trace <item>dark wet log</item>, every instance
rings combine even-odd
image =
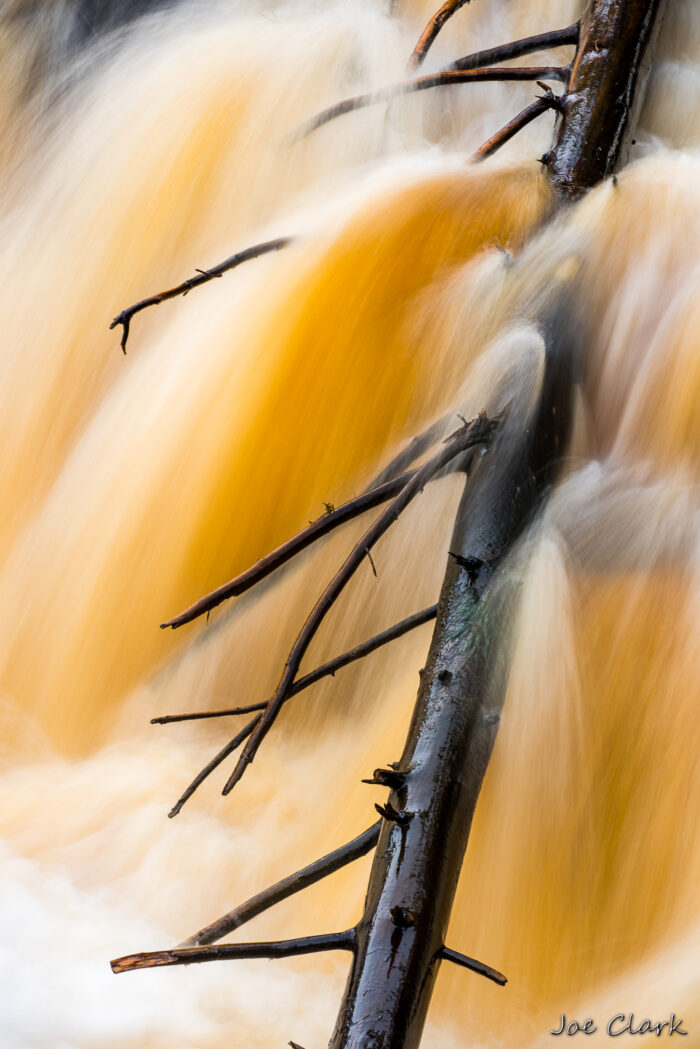
[[[460,503],[445,580],[439,604],[437,622],[405,749],[396,769],[404,777],[383,808],[384,821],[372,869],[364,914],[359,924],[352,970],[330,1049],[414,1049],[419,1043],[430,997],[443,954],[447,926],[476,803],[498,727],[508,674],[510,634],[520,588],[519,577],[508,560],[524,530],[531,524],[553,480],[568,439],[572,405],[571,354],[558,325],[547,334],[548,353],[537,418],[527,421],[510,415],[486,454],[481,457]]]
[[[551,182],[565,199],[575,199],[614,172],[625,161],[631,129],[641,102],[652,51],[651,45],[659,29],[664,0],[590,0],[581,21],[579,44],[564,99],[554,146],[547,159]]]
[[[381,823],[377,822],[350,842],[259,893],[241,905],[205,927],[178,946],[182,948],[212,944],[276,904],[328,876],[366,854],[377,845]]]
[[[508,676],[510,636],[518,602],[519,581],[511,560],[515,547],[545,501],[567,447],[571,423],[575,369],[571,322],[563,311],[547,325],[545,370],[537,417],[518,431],[517,420],[509,418],[485,456],[481,457],[460,504],[431,647],[404,752],[395,769],[404,776],[390,794],[370,878],[364,914],[358,926],[352,968],[330,1049],[417,1049],[440,961],[446,958],[444,940],[473,816],[499,723]],[[565,107],[548,161],[548,175],[563,199],[573,198],[612,172],[621,159],[623,140],[633,121],[633,109],[661,4],[656,0],[589,0]]]
[[[109,964],[115,974],[147,968],[191,964],[222,960],[263,959],[285,958],[317,953],[340,950],[352,951],[354,943],[354,930],[344,932],[314,936],[290,940],[243,944],[230,944],[185,948],[174,948],[169,950],[132,954],[115,959]]]
[[[198,600],[184,611],[161,625],[162,630],[169,627],[175,629],[209,612],[229,598],[243,594],[311,545],[341,525],[387,502],[398,494],[413,476],[413,471],[395,476],[375,486],[368,491],[336,508],[328,504],[326,512],[289,540],[255,563],[252,567]]]
[[[246,262],[272,252],[276,252],[290,244],[296,238],[290,237],[281,237],[249,247],[231,256],[217,265],[207,270],[197,270],[197,276],[189,278],[173,288],[151,296],[121,311],[110,324],[110,331],[121,324],[122,328],[121,347],[125,354],[132,319],[138,312],[176,297],[186,295],[190,291],[214,279],[222,277],[224,273]]]
[[[296,681],[289,693],[290,699],[325,677],[332,676],[340,669],[362,658],[395,639],[434,619],[437,613],[437,605],[433,605],[407,618],[321,666]],[[267,701],[254,704],[221,710],[161,716],[151,719],[151,724],[165,724],[247,714],[265,710]]]

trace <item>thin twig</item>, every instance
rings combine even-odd
[[[445,23],[465,5],[471,0],[445,0],[441,7],[430,19],[416,45],[409,59],[408,66],[410,70],[417,68],[421,65],[433,43]]]
[[[375,847],[379,838],[381,823],[377,822],[351,841],[320,859],[257,894],[235,909],[227,913],[180,944],[180,948],[193,947],[211,944],[233,931],[271,907],[328,876],[366,854]]]
[[[329,512],[325,512],[306,528],[254,564],[251,568],[201,598],[188,608],[170,620],[161,624],[161,628],[177,628],[195,619],[216,607],[227,599],[244,593],[310,545],[337,527],[394,497],[413,476],[413,472],[407,472],[370,490]]]
[[[281,708],[288,696],[303,656],[329,610],[366,556],[367,550],[372,548],[391,526],[406,507],[436,473],[460,453],[471,447],[488,444],[498,423],[497,419],[489,419],[482,413],[473,421],[463,426],[449,437],[439,452],[414,472],[411,478],[398,495],[380,515],[359,541],[318,600],[291,649],[282,677],[259,722],[246,744],[222,793],[227,794],[241,778],[246,768],[253,760],[260,745],[276,719]]]
[[[168,950],[133,954],[114,959],[110,964],[114,974],[145,968],[189,964],[220,960],[266,958],[282,958],[338,950],[352,950],[355,938],[353,929],[343,932],[279,941],[243,944],[231,944],[186,948],[176,948]]]
[[[543,113],[551,109],[559,108],[559,98],[552,93],[538,98],[481,145],[471,158],[471,162],[478,162],[489,157],[512,138],[521,130]]]
[[[422,432],[414,436],[409,442],[381,471],[372,481],[370,489],[383,484],[392,479],[398,474],[404,472],[414,463],[416,459],[429,449],[445,431],[448,419],[452,425],[453,414],[451,413],[437,420]]]
[[[389,101],[398,96],[417,92],[438,87],[480,82],[505,81],[553,80],[563,82],[568,74],[568,69],[561,67],[495,67],[465,70],[451,69],[395,84],[379,90],[348,98],[325,109],[301,125],[297,133],[297,137],[304,137],[325,124],[342,115],[382,102]]]
[[[510,43],[479,51],[463,57],[445,67],[448,70],[475,69],[488,65],[517,58],[543,50],[547,50],[559,46],[578,43],[579,24],[575,23],[567,27],[557,30],[535,35],[517,40]]]
[[[176,817],[186,802],[210,774],[232,753],[250,736],[261,719],[262,714],[258,714],[231,740],[213,758],[198,774],[186,789],[168,814],[169,819]]]
[[[197,276],[189,278],[175,287],[142,300],[124,310],[116,316],[110,325],[110,331],[118,325],[122,326],[121,348],[125,355],[131,321],[135,314],[147,308],[179,296],[183,296],[193,289],[214,279],[245,262],[266,254],[278,251],[293,242],[294,237],[281,237],[249,247],[231,256],[219,264],[207,270],[197,270]]]
[[[393,640],[400,637],[419,626],[434,619],[437,613],[437,603],[416,613],[330,661],[322,665],[296,681],[290,690],[288,698],[295,696],[323,678],[334,675],[338,670],[360,659]],[[220,710],[178,714],[161,716],[151,719],[151,724],[168,724],[186,721],[199,720],[254,713],[266,709],[267,701],[259,703]]]
[[[438,957],[464,967],[489,979],[501,986],[503,986],[507,983],[507,979],[503,974],[482,962],[452,950],[446,947],[442,947],[438,953]]]

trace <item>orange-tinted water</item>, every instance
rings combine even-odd
[[[296,630],[361,526],[350,526],[259,593],[173,634],[157,624],[254,560],[322,510],[359,490],[408,437],[447,412],[475,413],[504,388],[526,390],[538,375],[542,342],[531,324],[542,301],[565,280],[582,305],[587,359],[571,462],[530,552],[507,705],[470,841],[449,942],[508,973],[505,991],[443,966],[425,1041],[433,1045],[542,1046],[563,1013],[604,1023],[616,1013],[684,1018],[688,1045],[700,1045],[698,969],[698,470],[700,166],[700,18],[691,0],[669,11],[631,166],[560,221],[536,234],[550,201],[536,159],[552,136],[549,116],[487,164],[471,169],[464,158],[533,95],[529,85],[485,85],[413,98],[348,117],[291,146],[288,135],[308,114],[346,94],[400,77],[429,3],[344,3],[207,5],[158,16],[80,59],[82,75],[49,108],[51,42],[68,7],[46,1],[29,18],[2,22],[5,142],[2,154],[2,519],[0,523],[0,701],[4,765],[0,774],[2,1043],[16,1049],[143,1049],[324,1044],[332,1028],[345,974],[343,958],[226,964],[113,977],[107,959],[129,951],[171,945],[265,885],[355,835],[373,820],[372,798],[360,778],[399,754],[431,632],[427,626],[293,701],[235,794],[221,799],[224,767],[171,822],[165,814],[194,773],[226,740],[230,723],[149,727],[155,714],[257,701],[270,694]],[[428,489],[376,550],[377,580],[368,565],[360,572],[309,653],[307,668],[437,599],[460,482],[452,478]],[[345,927],[359,916],[369,866],[365,860],[251,923],[237,939],[276,938]],[[575,4],[488,1],[461,11],[440,38],[429,63],[573,20]],[[299,231],[299,244],[135,319],[126,360],[106,324],[122,306],[258,239]],[[29,96],[26,72],[39,64],[39,84]]]

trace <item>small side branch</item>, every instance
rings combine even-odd
[[[176,948],[169,950],[132,954],[112,960],[110,964],[113,972],[118,973],[153,967],[182,965],[221,960],[266,958],[270,959],[283,958],[339,950],[352,951],[354,944],[354,929],[343,932],[280,941],[240,944],[232,944],[187,948]]]
[[[565,28],[535,35],[492,48],[473,53],[463,57],[450,64],[446,69],[453,70],[475,69],[488,65],[513,59],[559,46],[574,44],[578,43],[579,29],[579,24],[575,23]]]
[[[169,819],[178,815],[184,805],[198,788],[218,766],[246,740],[252,733],[261,719],[262,715],[258,714],[231,740],[213,758],[198,774],[186,789],[168,814]]]
[[[420,37],[409,59],[408,65],[409,69],[416,69],[421,65],[440,31],[448,20],[471,0],[446,0],[431,18]]]
[[[231,256],[219,264],[207,270],[197,270],[197,276],[189,278],[175,287],[142,300],[124,310],[116,316],[110,325],[110,331],[118,325],[122,326],[121,348],[125,355],[132,318],[139,312],[147,308],[179,296],[183,296],[195,288],[221,276],[226,272],[237,267],[243,263],[269,253],[275,252],[287,246],[294,241],[295,237],[282,237],[249,247]]]
[[[525,127],[546,111],[559,108],[560,99],[551,92],[539,97],[504,126],[477,149],[471,158],[471,162],[479,162],[491,156]]]
[[[399,83],[376,91],[363,94],[344,100],[329,107],[302,124],[298,132],[298,137],[304,137],[324,125],[342,115],[383,102],[387,102],[399,96],[418,92],[434,88],[481,82],[509,81],[551,80],[563,82],[568,78],[568,69],[564,67],[496,67],[477,69],[451,69]]]
[[[325,513],[296,535],[261,559],[243,573],[201,598],[188,608],[170,620],[161,624],[162,630],[169,627],[176,629],[210,611],[229,598],[241,595],[312,544],[339,526],[382,504],[397,495],[413,476],[413,472],[407,472],[384,483],[332,510]]]
[[[451,962],[468,969],[491,980],[501,986],[503,986],[507,983],[507,979],[503,974],[489,966],[477,960],[445,947],[438,952],[438,957]]]
[[[384,631],[312,671],[295,682],[289,693],[289,698],[293,697],[327,676],[332,676],[340,669],[360,659],[393,640],[434,619],[437,613],[437,603],[423,610],[410,616]],[[162,716],[151,719],[151,724],[169,724],[179,722],[248,714],[264,710],[267,705],[267,701],[259,703],[221,710],[189,713]]]
[[[318,600],[291,649],[282,677],[261,718],[245,746],[223,792],[227,794],[241,778],[248,764],[252,762],[260,745],[274,723],[292,687],[303,656],[329,610],[366,556],[367,550],[373,547],[425,485],[453,459],[469,448],[488,444],[498,424],[499,419],[490,419],[483,413],[448,437],[442,449],[415,472],[399,494],[380,515],[357,544]]]
[[[266,910],[365,855],[377,845],[381,824],[379,821],[350,842],[261,892],[204,928],[178,946],[185,948],[212,944]]]

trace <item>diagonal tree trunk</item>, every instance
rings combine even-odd
[[[519,597],[519,576],[513,565],[515,548],[544,505],[568,446],[576,372],[574,305],[564,291],[540,323],[545,346],[543,375],[534,410],[511,406],[502,418],[481,416],[448,438],[448,446],[419,468],[395,478],[411,464],[415,447],[396,461],[371,492],[327,515],[242,575],[163,625],[177,628],[268,574],[318,537],[364,508],[395,499],[360,540],[313,610],[291,652],[280,685],[271,700],[248,709],[260,712],[200,773],[171,812],[173,816],[206,776],[244,741],[249,740],[224,792],[241,777],[282,705],[305,685],[436,614],[432,607],[300,680],[296,678],[300,657],[323,616],[372,545],[419,489],[450,464],[472,472],[458,509],[430,650],[403,755],[391,768],[375,770],[372,782],[391,790],[386,804],[376,806],[383,820],[360,837],[249,900],[172,950],[127,956],[111,963],[115,973],[153,966],[188,964],[228,957],[283,957],[318,950],[352,951],[351,971],[330,1049],[417,1049],[441,960],[452,961],[503,985],[507,980],[493,968],[446,948],[445,936],[474,812],[497,732],[508,680],[511,633]],[[548,41],[578,43],[562,99],[547,91],[535,109],[555,108],[559,114],[552,148],[542,161],[558,207],[566,207],[622,164],[664,0],[588,0],[580,25],[545,35]],[[377,843],[363,915],[355,929],[297,941],[205,947],[257,914],[373,848]],[[288,237],[242,252],[176,288],[136,304],[113,321],[123,327],[122,349],[133,313],[177,295],[266,250],[278,250]],[[488,155],[535,115],[531,106],[483,146],[476,158]],[[488,60],[528,53],[541,37],[516,42],[481,55]],[[442,24],[462,3],[449,0],[429,24],[423,55]],[[332,109],[334,116],[356,106],[342,103]],[[155,720],[168,722],[201,715],[176,715]],[[206,716],[228,716],[241,711],[217,711]],[[363,106],[376,96],[361,96]]]
[[[496,735],[508,677],[509,628],[518,601],[518,580],[509,573],[508,555],[545,500],[567,445],[571,423],[574,355],[566,337],[565,310],[545,327],[546,363],[538,411],[525,433],[510,420],[478,465],[460,503],[451,546],[453,553],[443,585],[436,625],[404,752],[394,771],[395,778],[370,877],[364,914],[358,926],[353,964],[330,1049],[414,1049],[419,1043],[438,968],[445,955],[444,940],[476,803]],[[622,157],[641,89],[650,40],[659,21],[660,0],[590,0],[582,20],[579,43],[551,152],[545,159],[547,174],[561,199],[574,199],[615,171]]]

